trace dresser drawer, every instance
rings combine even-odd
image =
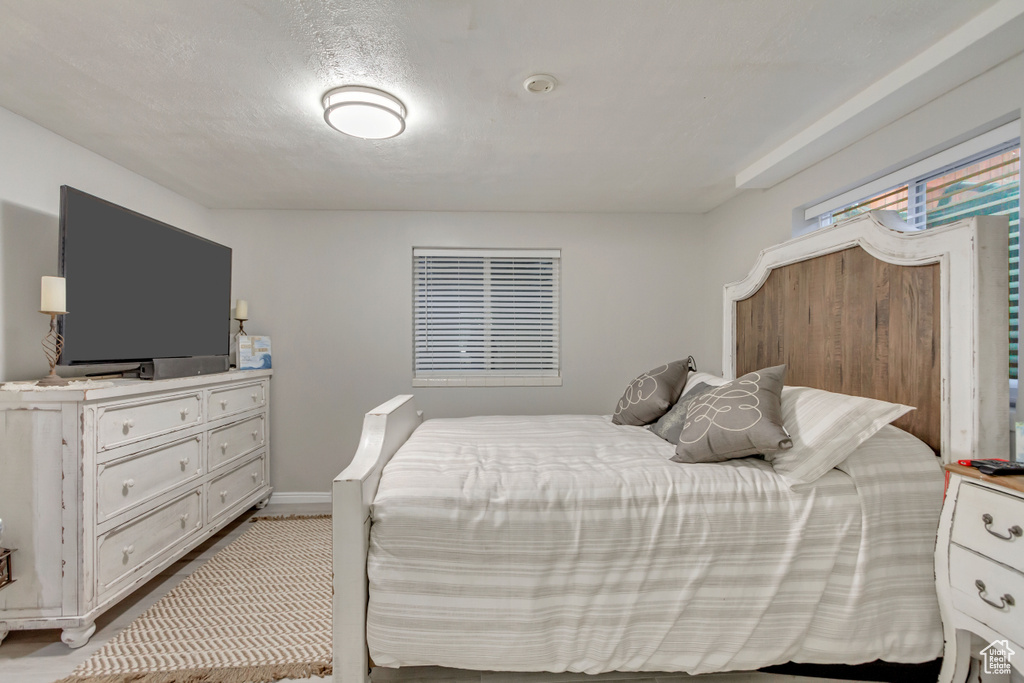
[[[958,610],[986,624],[999,633],[1015,642],[1024,642],[1024,575],[991,560],[956,545],[951,545],[949,557],[953,605]],[[983,591],[979,584],[979,580],[985,586]]]
[[[123,582],[130,581],[137,570],[144,571],[143,566],[166,552],[174,550],[187,537],[202,527],[201,510],[201,490],[197,488],[186,495],[170,502],[149,513],[101,535],[97,542],[97,561],[96,578],[98,596],[116,588]]]
[[[263,381],[245,385],[209,390],[208,395],[208,419],[211,420],[263,406],[266,402],[266,390]]]
[[[1024,538],[1021,534],[1024,529],[1024,499],[972,484],[963,483],[957,498],[951,538],[953,542],[1015,568],[1024,568]]]
[[[197,425],[202,422],[200,392],[159,398],[111,406],[100,406],[97,415],[97,450],[103,451],[182,428]]]
[[[246,453],[254,451],[262,447],[265,443],[265,415],[260,415],[211,431],[208,446],[208,466],[211,470]]]
[[[227,511],[237,503],[266,485],[266,455],[262,453],[259,456],[233,469],[227,473],[211,481],[208,488],[208,517],[211,521]]]
[[[146,501],[183,483],[200,477],[202,473],[202,436],[194,436],[144,451],[98,466],[97,483],[97,510],[100,523],[129,508]]]

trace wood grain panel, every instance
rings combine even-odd
[[[901,266],[879,261],[858,246],[773,270],[761,288],[750,297],[736,303],[736,375],[783,363],[787,365],[786,384],[812,387],[906,404],[918,408],[894,423],[939,451],[941,435],[940,326],[939,265]]]

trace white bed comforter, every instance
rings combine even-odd
[[[385,468],[373,507],[369,559],[368,644],[375,664],[388,667],[422,665],[510,671],[685,671],[691,673],[751,669],[784,662],[856,663],[882,659],[895,662],[928,661],[940,655],[942,642],[931,560],[944,483],[935,457],[924,444],[896,428],[886,427],[808,491],[792,492],[764,460],[749,458],[722,464],[679,464],[668,461],[673,447],[643,428],[616,425],[600,416],[440,418],[423,423]]]

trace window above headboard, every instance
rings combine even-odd
[[[1007,334],[1009,349],[1008,376],[1010,383],[1011,407],[1015,405],[1017,392],[1019,332],[1020,188],[1020,123],[1018,119],[894,172],[807,208],[804,212],[805,219],[812,222],[811,229],[825,227],[869,212],[886,212],[881,218],[889,227],[907,231],[930,229],[974,216],[985,215],[1007,216],[1009,222],[1008,297],[1009,320]]]

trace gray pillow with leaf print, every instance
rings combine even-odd
[[[613,424],[642,426],[653,422],[663,415],[678,399],[685,385],[690,365],[690,358],[685,358],[653,369],[641,375],[631,382],[618,402],[612,418]]]
[[[650,426],[651,431],[660,437],[673,444],[677,444],[686,418],[687,408],[692,401],[712,386],[704,382],[698,382],[683,395],[670,410]]]
[[[704,392],[688,405],[686,420],[672,461],[688,463],[712,463],[756,454],[771,453],[792,448],[792,441],[784,426],[781,408],[781,396],[786,366],[781,365],[749,373],[728,383]]]

